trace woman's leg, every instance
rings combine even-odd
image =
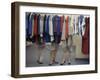
[[[51,65],[57,63],[59,63],[55,61],[57,52],[57,48],[55,44],[53,44],[52,47],[52,49],[50,53],[50,61],[49,65]]]
[[[37,62],[40,64],[44,64],[43,63],[42,60],[43,62],[43,58],[42,54],[43,48],[40,48],[39,46],[38,51],[38,58]]]

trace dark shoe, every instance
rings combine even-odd
[[[39,64],[43,64],[43,62],[40,62],[38,59],[37,62]]]
[[[68,61],[68,65],[71,65],[70,61],[69,63]]]
[[[50,63],[49,66],[53,65],[53,63]]]

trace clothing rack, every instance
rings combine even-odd
[[[60,15],[64,16],[65,15],[70,15],[68,16],[73,15],[84,15],[86,17],[90,17],[90,15],[82,14],[75,14],[63,13],[52,13],[40,12],[27,12],[30,13],[38,14],[42,14],[46,15],[44,14],[51,15]]]

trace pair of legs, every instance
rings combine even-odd
[[[50,62],[49,65],[55,64],[59,63],[57,62],[56,61],[57,50],[59,45],[55,43],[52,43],[51,46],[50,58]]]
[[[71,34],[69,37],[68,35],[68,38],[66,40],[62,41],[62,47],[63,51],[62,58],[61,65],[65,64],[66,60],[68,63],[69,64],[71,64],[71,56],[72,52],[71,54],[72,51],[71,51],[73,44],[73,39]]]

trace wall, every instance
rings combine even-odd
[[[0,64],[1,62],[0,69],[0,80],[17,80],[15,79],[10,77],[10,72],[11,62],[10,58],[11,60],[11,2],[16,1],[14,0],[2,0],[0,3],[0,11],[1,9],[0,14],[0,56],[1,54],[0,59]],[[45,77],[33,78],[29,78],[17,79],[20,80],[63,80],[61,79],[68,80],[100,80],[100,64],[99,60],[100,62],[100,55],[99,53],[98,56],[98,69],[99,67],[98,71],[99,73],[95,74],[90,74],[70,75],[61,76]],[[100,5],[99,7],[100,3],[99,0],[30,0],[30,2],[46,3],[64,4],[83,5],[94,6],[98,6],[98,10],[100,10]],[[98,23],[100,20],[100,11],[98,11]],[[99,25],[100,27],[100,22],[98,25],[98,35],[100,34],[99,29],[100,31]],[[98,45],[100,41],[100,37],[98,37]],[[19,1],[29,1],[27,0],[16,0]],[[100,51],[100,50],[98,50],[98,54]],[[98,47],[100,47],[99,44]]]

